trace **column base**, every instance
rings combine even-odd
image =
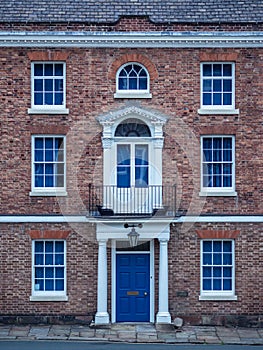
[[[156,323],[159,324],[171,324],[171,316],[169,312],[158,312],[156,318]]]
[[[95,324],[101,324],[99,325],[108,324],[110,323],[109,318],[109,314],[106,312],[97,312],[95,316]]]

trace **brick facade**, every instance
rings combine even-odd
[[[169,309],[172,317],[182,317],[184,321],[193,324],[225,324],[262,326],[263,286],[262,266],[263,254],[263,222],[249,222],[249,217],[262,217],[263,169],[263,126],[262,122],[263,108],[262,98],[263,88],[263,48],[80,48],[40,48],[6,47],[0,51],[0,148],[1,152],[0,173],[0,218],[7,216],[33,216],[78,215],[87,218],[89,199],[89,184],[103,184],[103,164],[102,129],[96,117],[132,105],[156,111],[169,118],[164,127],[163,170],[162,176],[163,184],[177,184],[176,206],[179,213],[206,217],[215,215],[228,218],[235,215],[248,218],[243,222],[225,222],[183,223],[175,222],[170,224],[170,239],[168,244],[169,294]],[[96,239],[96,225],[92,220],[87,223],[74,223],[14,222],[0,223],[0,321],[84,322],[92,321],[96,312],[97,300],[98,245]],[[68,302],[30,301],[32,270],[32,239],[65,239],[67,243],[67,286]],[[31,196],[31,135],[66,135],[67,159],[67,197]],[[200,288],[200,239],[235,239],[235,267],[236,301],[209,301],[199,300]],[[235,179],[237,196],[220,196],[200,197],[200,138],[204,135],[235,135]],[[157,24],[140,17],[123,19],[113,24],[37,24],[1,23],[0,31],[98,31],[102,32],[155,31],[263,31],[262,24]],[[31,103],[31,64],[35,61],[66,61],[66,106],[69,110],[68,114],[36,114],[28,113]],[[199,114],[200,102],[200,62],[235,62],[235,102],[240,114]],[[147,68],[150,76],[150,91],[153,98],[132,100],[113,97],[116,90],[116,70],[126,62],[139,62]],[[154,262],[155,270],[155,313],[158,307],[158,278],[159,246],[155,240]],[[111,265],[110,242],[108,242],[108,309],[111,310]]]

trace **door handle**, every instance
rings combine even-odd
[[[144,292],[144,296],[147,296],[149,294],[146,292]]]

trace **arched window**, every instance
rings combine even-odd
[[[151,137],[151,133],[149,128],[145,123],[138,119],[134,118],[129,118],[120,123],[117,127],[115,131],[115,137]]]
[[[151,97],[149,95],[149,75],[147,69],[142,65],[138,63],[129,63],[124,65],[118,70],[116,78],[116,88],[117,94],[125,94],[129,93],[131,95],[129,97],[133,97],[132,94],[139,95],[148,94],[146,97]],[[115,96],[118,97],[120,96]]]

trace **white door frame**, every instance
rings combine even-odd
[[[111,306],[112,304],[111,313],[111,321],[112,323],[116,323],[116,255],[118,254],[116,251],[116,241],[118,240],[113,239],[115,240],[111,240],[111,262],[112,260],[111,268],[112,266],[111,273],[112,277],[111,282]],[[127,254],[139,254],[141,253],[145,254],[149,253],[150,255],[150,322],[154,323],[154,299],[155,301],[154,294],[154,239],[150,239],[150,251],[137,252],[127,251]],[[125,251],[121,251],[120,253],[125,255]]]

